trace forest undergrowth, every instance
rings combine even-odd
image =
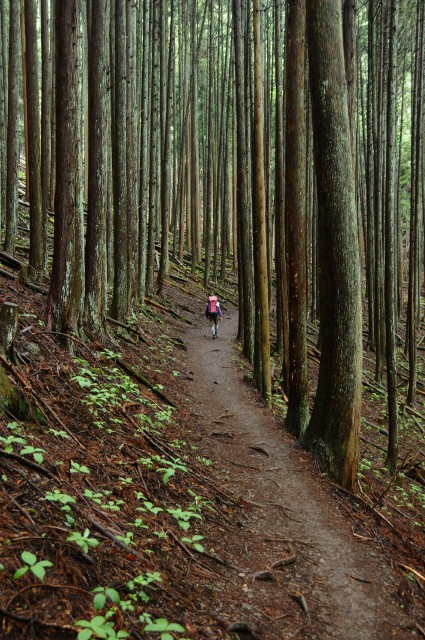
[[[26,415],[13,415],[4,410],[0,424],[0,510],[2,514],[0,537],[0,634],[2,638],[137,638],[231,638],[223,621],[211,612],[204,585],[213,582],[217,591],[225,589],[221,569],[231,564],[231,558],[219,557],[213,549],[228,528],[237,528],[245,507],[214,480],[214,463],[197,448],[196,423],[187,398],[184,328],[198,321],[204,298],[201,277],[190,275],[183,265],[174,268],[162,299],[147,300],[137,317],[130,318],[124,327],[109,321],[106,343],[72,338],[70,352],[64,350],[44,326],[45,294],[42,287],[20,284],[13,268],[3,264],[0,280],[1,299],[19,304],[20,314],[14,362],[0,359],[10,381],[24,393],[29,406]],[[398,605],[411,615],[424,599],[424,472],[425,384],[422,354],[420,360],[418,401],[411,408],[403,404],[400,428],[400,464],[396,475],[389,477],[384,468],[386,444],[386,390],[373,379],[374,355],[365,349],[361,449],[357,495],[348,493],[329,482],[328,488],[351,521],[355,538],[377,540],[398,578]],[[309,324],[309,364],[312,393],[318,370],[317,329]],[[272,409],[283,423],[285,407],[276,375]],[[235,279],[232,274],[219,293],[223,303],[237,299]],[[400,400],[405,396],[405,379],[400,375]],[[249,366],[241,359],[239,364],[249,376]],[[399,361],[403,372],[403,356],[400,350]]]

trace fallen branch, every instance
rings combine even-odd
[[[210,438],[211,436],[218,437],[222,437],[222,436],[234,439],[235,435],[234,432],[225,432],[217,431],[213,431],[209,434]]]
[[[255,446],[249,446],[249,449],[260,453],[268,457],[270,457],[270,455],[263,447]]]
[[[262,471],[263,470],[258,467],[252,466],[253,465],[248,465],[234,461],[230,461],[230,464],[243,468],[245,468],[254,470],[258,471]]]
[[[26,616],[18,614],[11,612],[4,608],[0,607],[0,614],[8,618],[16,621],[33,625],[38,625],[40,626],[53,628],[72,631],[75,632],[75,626],[69,625],[65,625],[57,623],[51,622],[44,622],[31,616]]]
[[[362,436],[360,436],[360,440],[365,443],[370,445],[384,452],[385,453],[387,452],[387,448],[386,450],[385,448]]]
[[[305,596],[299,592],[293,592],[288,595],[296,602],[297,602],[303,611],[307,616],[310,621],[310,615]]]
[[[14,256],[10,254],[3,251],[0,251],[0,262],[5,265],[17,271],[21,270],[20,269],[25,263]]]
[[[279,560],[272,563],[271,568],[275,569],[295,563],[298,557],[294,554]]]
[[[12,452],[7,452],[3,450],[0,450],[0,456],[3,456],[7,458],[12,459],[16,461],[25,466],[26,466],[51,479],[55,479],[55,476],[49,471],[40,465],[32,461]]]
[[[15,498],[8,493],[4,485],[2,485],[2,489],[8,500],[23,514],[26,519],[28,519],[31,524],[37,529],[37,527],[36,523],[31,516],[24,507],[21,506]]]
[[[117,364],[121,366],[124,370],[135,378],[139,382],[145,386],[170,406],[177,409],[177,405],[170,400],[158,389],[151,383],[137,372],[129,365],[119,358],[115,357],[114,359]]]
[[[347,574],[347,576],[357,581],[368,584],[372,584],[372,581],[355,576],[351,574]]]
[[[77,512],[83,517],[100,533],[104,535],[116,544],[135,557],[139,557],[137,551],[132,547],[131,547],[121,540],[114,534],[108,529],[104,527],[93,517],[78,507],[77,505],[73,504],[73,509]]]
[[[128,331],[133,333],[139,337],[143,343],[149,345],[147,346],[152,346],[152,343],[147,340],[142,334],[139,328],[135,328],[131,325],[126,324],[107,316],[106,320],[111,324],[118,326],[127,330]]]
[[[398,565],[413,573],[414,575],[425,583],[425,576],[420,573],[415,569],[407,565],[400,563]]]
[[[166,312],[170,314],[177,319],[187,324],[192,325],[193,323],[189,320],[181,316],[174,311],[163,305],[149,298],[145,298],[145,301],[149,304]]]
[[[180,541],[176,535],[170,530],[166,532],[173,538],[180,548],[192,559],[194,563],[201,567],[201,568],[210,572],[217,576],[220,575],[212,569],[197,560],[191,551],[184,543]]]
[[[45,413],[46,410],[51,414],[56,421],[80,447],[80,448],[85,449],[85,448],[75,435],[72,433],[60,419],[54,411],[43,398],[38,398],[35,391],[29,381],[12,365],[2,356],[0,354],[0,360],[11,372],[30,394],[39,409],[48,422],[51,424]]]
[[[37,583],[33,583],[22,588],[10,598],[6,605],[7,610],[13,602],[21,595],[27,591],[33,589],[48,588],[52,589],[69,590],[77,591],[85,594],[85,596],[90,595],[91,592],[76,586],[62,584],[58,585],[49,583],[43,583],[39,584]]]

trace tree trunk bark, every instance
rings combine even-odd
[[[286,105],[286,176],[285,199],[287,223],[289,340],[289,369],[288,392],[289,401],[286,422],[287,429],[297,436],[301,435],[307,426],[309,416],[308,397],[307,362],[306,303],[306,223],[305,200],[306,179],[305,172],[306,121],[305,110],[305,43],[306,11],[305,0],[289,0],[287,20],[286,83],[287,88]]]
[[[255,208],[256,216],[256,231],[255,248],[258,258],[258,270],[257,274],[258,284],[258,301],[261,353],[261,394],[267,405],[271,399],[270,346],[268,287],[267,248],[266,229],[266,208],[264,166],[264,125],[262,73],[260,26],[260,0],[254,0],[253,7],[254,63],[254,160],[256,204]]]
[[[235,60],[236,101],[237,137],[237,201],[238,235],[240,243],[239,258],[239,269],[242,275],[242,305],[239,309],[244,330],[243,337],[243,351],[252,363],[254,350],[253,335],[254,322],[253,260],[252,237],[252,227],[249,217],[248,188],[246,159],[247,155],[247,126],[245,112],[245,76],[242,28],[242,12],[246,4],[238,0],[233,0],[233,17]]]
[[[19,5],[15,2],[10,2],[10,12],[9,61],[8,102],[7,147],[7,173],[6,196],[6,230],[5,243],[4,247],[7,252],[15,254],[15,248],[17,229],[17,217],[18,199],[17,195],[18,179],[18,123],[19,105],[18,84],[19,80],[18,76],[19,48]]]
[[[57,179],[55,203],[54,249],[51,282],[47,306],[47,326],[52,330],[61,334],[78,333],[81,307],[81,290],[80,285],[82,265],[77,259],[81,249],[77,246],[78,232],[77,228],[78,220],[77,201],[79,112],[77,65],[78,61],[78,33],[77,0],[56,0],[56,40],[57,44],[56,71],[57,101],[56,99],[57,145]]]
[[[107,150],[106,111],[106,75],[107,71],[106,54],[109,50],[109,41],[106,26],[107,0],[92,0],[92,8],[95,19],[91,21],[89,68],[89,80],[88,129],[89,133],[88,146],[88,201],[86,247],[85,260],[86,267],[85,278],[85,319],[90,330],[96,334],[102,336],[105,328],[106,314],[106,185],[106,154]]]
[[[43,227],[41,183],[40,119],[38,69],[37,24],[37,0],[26,0],[24,12],[25,18],[26,66],[26,80],[28,108],[28,166],[30,213],[30,244],[29,263],[36,278],[40,276],[44,266]]]
[[[309,0],[308,5],[308,37],[315,152],[319,206],[320,291],[321,357],[317,392],[311,419],[303,439],[304,444],[316,454],[338,483],[350,490],[354,490],[358,463],[361,398],[362,353],[361,326],[361,297],[357,226],[355,212],[355,186],[351,160],[350,136],[344,66],[341,20],[341,5],[339,0]]]
[[[127,95],[126,34],[126,0],[116,0],[115,7],[115,84],[114,121],[114,145],[113,167],[114,181],[114,280],[112,306],[111,313],[113,318],[122,321],[128,310],[127,298],[128,286],[128,271],[127,248],[128,241],[127,230],[127,173],[126,169],[127,131],[126,121],[127,111],[126,105]]]
[[[395,342],[396,305],[395,300],[395,219],[394,211],[395,201],[396,165],[397,76],[398,3],[398,0],[391,0],[391,23],[390,28],[387,100],[387,154],[385,208],[385,298],[386,342],[387,385],[388,399],[388,430],[389,434],[386,464],[390,474],[394,474],[397,465],[398,451],[397,404],[397,368]]]

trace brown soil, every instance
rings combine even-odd
[[[3,415],[0,425],[0,640],[72,640],[76,638],[75,622],[111,612],[114,629],[128,631],[133,640],[159,640],[159,634],[144,632],[143,614],[184,625],[189,640],[309,639],[380,640],[425,637],[423,582],[409,570],[411,581],[406,578],[407,566],[423,574],[424,532],[416,526],[421,517],[419,501],[413,504],[406,516],[386,495],[387,516],[369,509],[367,495],[348,496],[323,477],[312,458],[282,429],[282,417],[264,407],[254,389],[245,380],[249,368],[234,344],[238,311],[226,302],[218,340],[212,340],[209,326],[203,318],[203,295],[197,283],[169,284],[162,300],[145,305],[140,321],[127,329],[110,324],[106,348],[121,354],[122,365],[103,352],[103,344],[73,340],[74,355],[99,372],[96,385],[106,391],[119,383],[121,373],[136,381],[126,366],[162,389],[162,395],[178,407],[167,422],[162,421],[168,402],[142,384],[129,391],[123,403],[109,403],[94,417],[87,403],[88,388],[80,387],[73,378],[82,368],[42,325],[46,296],[29,291],[15,280],[0,278],[0,297],[20,304],[21,314],[16,347],[20,365],[7,368],[9,377],[46,416],[44,424],[29,418],[10,429],[11,415]],[[133,611],[108,604],[98,612],[93,607],[93,589],[100,586],[118,590],[122,601],[129,601],[128,581],[145,572],[159,572],[163,581],[145,588],[150,600],[133,599]],[[52,563],[42,584],[29,572],[14,580],[24,550]],[[13,445],[13,457],[4,452],[4,441],[18,430],[30,445],[44,449],[44,461],[34,467],[31,455],[21,453],[22,444]],[[73,512],[75,524],[69,525],[59,503],[45,499],[55,490],[74,497],[78,506]],[[100,544],[84,552],[68,538],[71,531],[83,532],[87,527]],[[184,531],[167,509],[178,505],[203,517],[190,519],[190,531]],[[372,498],[384,492],[389,479],[371,474],[363,480]],[[177,457],[185,467],[164,483],[161,469]],[[181,538],[202,535],[205,554],[197,554],[191,544]],[[378,424],[379,404],[366,406],[368,418]],[[134,546],[118,543],[128,530],[133,532]],[[90,474],[71,472],[74,464],[88,467]],[[317,374],[317,365],[311,363],[311,379]],[[164,509],[155,514],[146,504]],[[421,443],[407,441],[420,452]],[[101,496],[96,503],[89,493]]]
[[[236,368],[234,339],[237,328],[237,311],[230,307],[225,311],[218,340],[212,340],[208,329],[196,327],[187,334],[189,372],[193,379],[190,383],[190,397],[205,451],[213,460],[220,481],[246,508],[239,530],[225,533],[219,542],[213,542],[218,554],[230,560],[238,568],[227,572],[226,583],[232,598],[222,605],[222,617],[229,623],[242,620],[257,628],[257,636],[263,640],[282,638],[335,638],[347,640],[400,639],[415,637],[417,633],[411,620],[401,610],[395,596],[397,584],[380,551],[367,536],[356,533],[353,524],[341,510],[336,499],[329,492],[329,484],[322,480],[312,460],[282,428],[282,426],[258,400],[258,394],[243,381],[243,373]],[[294,554],[296,562],[283,568],[271,569],[273,563]],[[270,571],[269,580],[257,580],[256,576],[261,571]],[[301,611],[304,601],[307,611]]]

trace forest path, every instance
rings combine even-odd
[[[239,571],[228,569],[225,577],[227,590],[210,598],[214,613],[226,623],[244,620],[257,629],[256,637],[262,640],[297,639],[385,640],[417,637],[409,618],[398,608],[394,596],[395,585],[392,574],[376,546],[370,541],[355,536],[353,522],[344,515],[335,498],[325,491],[326,484],[314,470],[310,456],[297,447],[295,441],[258,399],[258,394],[243,381],[243,372],[237,369],[234,340],[237,330],[237,310],[229,306],[223,313],[218,340],[213,340],[208,324],[200,322],[185,334],[188,347],[189,397],[197,422],[202,453],[213,459],[217,485],[233,496],[240,497],[246,515],[241,529],[226,531],[221,539],[211,541],[217,553],[238,567]],[[273,581],[253,580],[253,573],[270,569],[272,563],[292,553],[298,557],[295,564],[272,570]],[[308,606],[308,616],[303,612],[290,593],[302,593]],[[235,435],[210,435],[215,431]],[[241,634],[240,638],[249,639],[251,635]]]

